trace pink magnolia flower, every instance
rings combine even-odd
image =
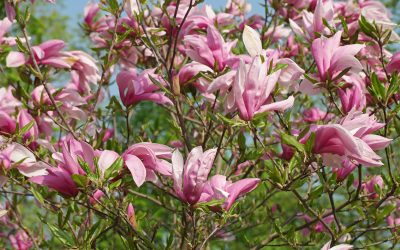
[[[26,132],[24,133],[23,137],[25,141],[32,140],[33,140],[34,143],[34,140],[38,139],[39,135],[39,133],[37,125],[33,117],[29,114],[27,110],[23,109],[19,111],[18,118],[18,123],[20,128],[22,128],[27,125],[31,122],[33,122],[33,126]]]
[[[245,26],[248,26],[254,29],[260,29],[263,27],[264,23],[264,17],[256,14],[247,18],[240,23],[238,28],[240,29],[238,30],[244,30]],[[271,39],[274,41],[276,41],[277,36],[274,36],[275,33],[273,29],[271,29],[272,27],[265,32],[265,37],[267,37],[267,32],[270,37],[272,35]],[[290,33],[290,30],[286,28],[283,28],[283,25],[280,25],[276,27],[277,34],[278,33],[282,33],[279,31],[282,31],[282,28],[286,30]],[[232,30],[231,33],[237,32],[236,31],[236,30]],[[279,34],[278,37],[280,36]]]
[[[1,89],[0,87],[0,111],[2,111],[8,114],[12,114],[15,111],[16,107],[20,107],[22,105],[20,101],[15,98],[12,93],[13,88],[11,87],[6,88],[2,87]]]
[[[35,156],[29,149],[22,145],[17,143],[9,143],[4,138],[0,136],[0,146],[5,149],[0,150],[0,162],[2,166],[6,169],[8,169],[12,167],[16,167],[22,175],[29,177],[42,175],[47,174],[46,170],[47,166],[42,161],[37,161]]]
[[[339,167],[335,167],[333,168],[333,172],[335,172],[337,176],[336,180],[339,182],[343,181],[347,176],[353,172],[353,170],[357,168],[357,165],[346,159],[342,161],[342,165]]]
[[[49,65],[58,68],[70,68],[70,64],[66,61],[64,57],[65,57],[61,51],[65,46],[64,41],[60,40],[49,40],[37,46],[33,46],[32,49],[35,59],[39,65]],[[17,67],[21,66],[25,64],[33,64],[32,58],[26,58],[24,53],[12,51],[7,56],[6,61],[7,67]]]
[[[137,228],[137,225],[135,211],[133,206],[130,202],[127,208],[127,213],[128,219],[132,227],[135,229]]]
[[[204,83],[205,80],[201,77],[197,78],[199,79],[194,79],[194,77],[198,75],[201,72],[205,73],[206,72],[212,72],[213,70],[209,67],[203,64],[196,62],[193,62],[186,64],[180,69],[178,74],[179,82],[180,85],[184,85],[189,83],[189,82],[193,84],[200,92],[204,93],[208,87],[208,82]]]
[[[63,88],[62,90],[58,91],[49,84],[48,85],[51,94],[53,94],[54,100],[62,105],[59,106],[60,111],[68,115],[70,118],[78,120],[84,120],[87,118],[87,114],[82,108],[83,105],[87,104],[87,103],[74,88]],[[38,106],[43,105],[51,105],[52,103],[43,86],[42,85],[35,88],[32,92],[32,96],[33,104]]]
[[[90,83],[96,84],[100,79],[99,70],[96,64],[97,61],[88,54],[82,51],[69,51],[63,53],[67,58],[67,59],[71,64],[71,69],[77,72],[80,82],[83,86],[87,93],[90,89],[88,85]]]
[[[130,19],[131,18],[135,18],[135,14],[138,14],[139,12],[139,7],[136,0],[127,0],[125,1],[124,2],[124,10]]]
[[[101,132],[105,132],[103,133],[102,142],[106,142],[107,141],[114,136],[115,130],[112,128],[109,128],[105,129]]]
[[[97,30],[98,26],[99,26],[99,22],[97,22],[96,23],[95,18],[97,14],[100,10],[98,3],[90,2],[85,6],[84,11],[84,23],[88,26],[90,30]]]
[[[187,202],[192,205],[196,204],[199,200],[202,194],[207,181],[208,176],[211,170],[217,150],[215,149],[208,150],[203,152],[201,145],[192,149],[185,163],[181,154],[178,150],[175,150],[172,155],[172,176],[174,183],[174,191],[177,196],[183,201]]]
[[[89,197],[89,201],[91,205],[95,205],[95,204],[99,203],[100,199],[104,196],[104,192],[99,189],[97,189],[93,194],[93,195]]]
[[[244,18],[245,14],[251,11],[251,4],[247,3],[247,1],[245,0],[228,0],[226,4],[226,12],[239,17]]]
[[[330,118],[330,115],[329,115],[325,112],[317,108],[312,108],[305,110],[303,113],[303,117],[304,121],[312,123],[314,123],[318,121],[322,121],[328,118]]]
[[[180,140],[172,140],[174,141],[170,141],[169,144],[171,147],[179,149],[183,149],[184,147],[184,143]]]
[[[351,86],[351,87],[343,89],[338,89],[339,96],[342,104],[342,109],[344,113],[349,113],[352,109],[357,110],[362,110],[364,109],[366,105],[366,101],[365,96],[362,90],[359,86],[355,85]]]
[[[179,32],[179,37],[182,38],[187,35],[193,34],[197,31],[202,30],[206,31],[208,27],[215,25],[218,27],[225,26],[233,23],[233,19],[231,14],[225,13],[220,13],[216,14],[210,5],[205,4],[201,7],[196,7],[192,9],[186,19],[182,26],[180,33]]]
[[[2,20],[0,20],[0,45],[4,45],[3,44],[12,46],[16,44],[15,39],[14,37],[5,37],[5,35],[11,27],[12,26],[12,22],[6,17]]]
[[[386,223],[387,221],[388,226],[393,227],[392,231],[395,232],[397,231],[399,226],[400,226],[400,201],[398,200],[394,203],[396,203],[396,208],[386,219]]]
[[[30,250],[33,245],[32,239],[26,234],[26,232],[22,230],[18,230],[15,234],[11,234],[9,237],[10,242],[12,247],[16,250]]]
[[[389,63],[387,66],[387,70],[390,74],[391,73],[395,71],[400,72],[400,52],[396,52],[398,53],[393,54]]]
[[[199,201],[201,202],[205,201],[206,202],[213,200],[225,200],[221,206],[225,210],[229,210],[237,198],[250,192],[256,188],[260,181],[260,179],[256,178],[245,178],[233,183],[225,178],[227,176],[219,175],[214,175],[206,184],[202,193]]]
[[[16,123],[15,119],[11,118],[10,115],[5,112],[1,110],[0,111],[0,131],[3,132],[10,134],[14,133],[14,132],[16,128]]]
[[[362,65],[354,56],[366,45],[356,44],[350,45],[340,46],[340,42],[342,31],[338,31],[334,36],[330,38],[322,37],[314,40],[311,47],[312,51],[318,70],[319,76],[321,81],[325,81],[329,79],[333,79],[335,77],[340,73],[347,68],[351,68],[351,72],[358,72],[362,69]]]
[[[367,194],[370,199],[375,199],[379,197],[375,190],[375,185],[377,185],[381,190],[384,186],[384,182],[381,176],[379,175],[373,175],[369,180],[369,181],[362,183],[362,190]]]
[[[199,35],[186,35],[183,40],[186,47],[185,52],[192,60],[198,62],[207,66],[217,71],[222,71],[225,67],[228,60],[231,56],[230,52],[232,47],[236,44],[236,41],[226,43],[221,35],[215,27],[210,24],[207,29],[207,36]]]
[[[283,111],[291,107],[294,102],[294,97],[292,96],[285,100],[271,103],[271,93],[275,87],[280,74],[279,70],[267,76],[266,71],[267,67],[266,62],[262,63],[260,57],[256,56],[250,65],[245,65],[241,60],[233,85],[233,98],[227,101],[230,103],[234,102],[239,111],[239,115],[241,119],[248,121],[252,120],[255,115],[264,113],[270,111]]]
[[[6,0],[4,0],[4,4],[5,10],[7,17],[10,22],[13,22],[16,16],[16,13],[14,8],[10,1]]]
[[[296,23],[294,20],[290,19],[289,20],[290,25],[292,29],[296,34],[306,38],[310,41],[314,40],[316,37],[315,33],[319,33],[323,35],[328,33],[329,29],[322,23],[324,18],[329,24],[333,26],[334,11],[333,6],[333,1],[331,0],[326,1],[318,0],[315,9],[314,13],[309,12],[304,9],[301,13],[301,22]]]
[[[319,221],[313,226],[312,226],[311,230],[321,233],[321,232],[325,232],[328,230],[324,227],[326,226],[320,221]],[[332,215],[330,215],[322,219],[323,220],[325,224],[329,226],[334,220],[334,216]],[[299,217],[303,219],[307,222],[308,222],[312,221],[310,217],[306,214],[304,214]],[[309,234],[310,232],[310,230],[306,228],[303,231],[304,234]]]
[[[141,142],[143,143],[138,143],[131,146],[124,152],[123,157],[126,166],[129,170],[132,175],[134,182],[139,188],[146,180],[151,181],[156,181],[157,179],[155,172],[159,173],[163,175],[170,176],[172,172],[171,164],[163,159],[170,159],[172,155],[172,149],[169,147],[164,145],[153,143]]]
[[[85,171],[81,166],[78,160],[78,157],[84,161],[92,172],[96,172],[95,157],[98,157],[97,166],[100,171],[101,176],[104,176],[104,172],[109,168],[118,157],[116,153],[108,150],[95,152],[91,146],[85,142],[80,142],[68,136],[61,144],[62,152],[53,153],[53,158],[58,163],[57,167],[53,167],[47,168],[48,175],[37,176],[30,178],[31,182],[51,188],[56,190],[67,197],[72,197],[77,195],[79,191],[77,185],[73,180],[71,175],[86,175]]]
[[[375,121],[375,117],[359,112],[351,112],[341,120],[339,124],[330,124],[318,126],[315,129],[315,137],[314,152],[318,154],[322,154],[325,164],[335,167],[339,167],[344,159],[350,159],[367,166],[380,166],[384,164],[380,161],[382,158],[373,151],[382,149],[389,145],[392,140],[381,136],[371,134],[385,125]]]
[[[360,111],[364,109],[367,104],[367,100],[366,96],[368,92],[366,88],[366,84],[364,79],[364,75],[362,73],[356,74],[351,73],[342,77],[342,79],[346,84],[342,88],[338,89],[338,94],[340,98],[342,105],[342,110],[346,113],[350,112],[351,109],[359,110]]]
[[[133,105],[141,101],[151,101],[160,104],[172,104],[172,102],[169,98],[165,96],[163,92],[159,91],[159,87],[152,82],[150,76],[157,80],[162,84],[166,84],[159,76],[154,73],[156,69],[147,69],[139,74],[134,70],[126,71],[122,71],[118,74],[116,79],[118,86],[121,100],[126,107]]]

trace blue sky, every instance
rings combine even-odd
[[[66,15],[70,17],[71,25],[78,27],[78,22],[82,20],[79,19],[83,16],[83,10],[88,0],[65,0],[62,2],[62,6],[58,5],[54,5],[54,8],[57,8],[61,13]],[[226,0],[205,0],[205,3],[211,5],[215,10],[219,10],[226,5]],[[250,12],[254,13],[263,14],[263,8],[259,5],[260,1],[261,0],[248,0],[248,1],[252,6],[252,11]],[[71,27],[74,28],[76,27]]]

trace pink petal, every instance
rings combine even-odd
[[[141,160],[137,157],[133,155],[128,154],[124,156],[125,164],[128,168],[132,175],[134,181],[139,188],[145,181],[146,179],[146,169]]]
[[[6,61],[6,66],[9,67],[18,67],[25,64],[27,61],[24,54],[20,52],[11,51],[7,56]]]

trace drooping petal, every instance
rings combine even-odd
[[[145,181],[146,179],[146,169],[143,163],[139,158],[134,155],[132,155],[128,154],[124,156],[125,164],[129,170],[132,176],[134,181],[139,188]]]
[[[11,51],[7,56],[6,61],[6,66],[9,67],[18,67],[24,65],[27,61],[24,54],[20,52]]]
[[[255,189],[260,181],[260,179],[256,178],[247,178],[238,181],[234,183],[227,187],[227,191],[229,194],[229,196],[225,204],[225,209],[228,211],[235,201],[239,196],[247,193],[250,192]]]
[[[294,98],[295,97],[291,96],[287,99],[282,101],[280,101],[269,104],[264,105],[260,107],[260,108],[256,113],[256,114],[260,114],[269,111],[284,111],[287,109],[292,107],[294,103]]]

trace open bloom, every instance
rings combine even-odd
[[[367,181],[362,184],[362,190],[367,194],[370,199],[375,199],[379,197],[375,190],[375,186],[379,187],[379,189],[382,189],[384,186],[384,182],[381,176],[380,175],[377,175],[373,176]]]
[[[172,155],[172,149],[169,147],[161,144],[142,142],[143,143],[138,143],[131,146],[126,150],[122,156],[124,160],[126,166],[129,170],[132,175],[134,182],[139,188],[146,180],[151,181],[156,181],[157,179],[155,172],[159,173],[163,175],[170,176],[172,172],[171,164],[163,159],[170,159]]]
[[[134,70],[127,71],[123,71],[118,74],[116,79],[118,86],[121,99],[124,105],[128,107],[137,103],[141,101],[151,101],[160,104],[172,104],[171,100],[165,96],[163,92],[159,91],[159,87],[152,82],[150,78],[151,77],[157,80],[162,84],[166,83],[158,76],[154,73],[155,69],[147,69],[139,74]]]
[[[59,108],[63,113],[68,114],[69,117],[78,120],[83,120],[87,118],[87,113],[83,111],[82,106],[86,104],[86,102],[75,89],[71,88],[64,88],[59,91],[55,90],[50,84],[48,85],[50,92],[53,96],[55,101],[60,104]],[[40,85],[33,90],[32,93],[33,104],[38,106],[43,105],[52,105],[50,98],[42,85]],[[56,95],[53,94],[56,93]]]
[[[362,69],[362,65],[355,56],[366,45],[358,44],[354,44],[350,45],[340,46],[342,31],[338,31],[334,36],[330,38],[322,37],[314,40],[311,47],[312,53],[314,57],[318,70],[319,76],[321,81],[324,81],[328,79],[332,79],[344,70],[350,67],[352,72],[358,72]]]
[[[85,90],[85,92],[89,92],[89,88],[88,84],[91,83],[96,84],[100,79],[99,70],[96,64],[96,60],[86,53],[82,51],[76,50],[78,51],[69,51],[63,53],[71,64],[71,69],[75,71],[79,77],[79,81],[82,86]]]
[[[37,176],[47,174],[46,167],[45,163],[41,162],[42,161],[37,161],[35,155],[27,148],[20,144],[16,143],[8,143],[4,138],[0,136],[0,148],[5,148],[0,151],[0,165],[5,168],[8,169],[14,166],[18,169],[20,173],[28,177]]]
[[[210,24],[207,29],[207,36],[199,35],[186,35],[183,40],[186,46],[185,52],[192,60],[198,62],[218,71],[222,71],[225,67],[229,58],[231,57],[230,53],[231,49],[236,43],[236,41],[226,43],[221,35],[215,27]]]
[[[227,176],[219,175],[213,175],[210,179],[206,184],[200,199],[200,201],[225,200],[221,206],[224,210],[229,210],[234,203],[238,197],[250,192],[256,188],[260,181],[260,179],[256,178],[245,178],[233,183],[225,178]]]
[[[241,60],[233,85],[233,99],[227,101],[230,102],[234,101],[234,103],[239,111],[239,115],[243,120],[250,121],[255,115],[267,112],[268,111],[283,111],[291,107],[294,102],[294,97],[292,96],[285,100],[271,103],[271,98],[270,96],[275,87],[280,74],[279,70],[267,76],[266,71],[267,67],[266,63],[261,63],[261,57],[257,56],[253,58],[251,65],[245,65]]]
[[[351,112],[341,120],[339,124],[330,124],[317,126],[315,130],[315,136],[314,152],[318,154],[322,154],[325,162],[325,164],[335,167],[341,166],[342,161],[346,158],[367,166],[382,166],[381,157],[374,152],[374,150],[382,149],[389,145],[392,140],[381,136],[371,134],[385,125],[375,121],[375,117],[359,112]]]
[[[306,38],[311,41],[316,37],[315,33],[327,34],[329,30],[323,23],[324,18],[329,24],[333,24],[334,15],[333,2],[332,0],[325,1],[317,0],[315,9],[314,13],[304,10],[301,13],[301,22],[296,23],[294,20],[290,19],[289,20],[290,25],[292,29],[296,34]],[[303,0],[298,2],[304,2]]]
[[[102,176],[104,175],[105,170],[109,168],[118,157],[118,156],[115,152],[106,150],[104,151],[94,151],[92,147],[85,142],[78,141],[72,138],[66,138],[61,144],[62,152],[53,153],[53,158],[58,163],[57,167],[48,167],[47,170],[48,174],[30,178],[30,181],[56,190],[65,196],[70,197],[76,196],[79,191],[77,186],[72,177],[74,175],[86,175],[85,171],[81,166],[78,159],[82,159],[93,173],[96,171],[95,161],[95,157],[98,157],[97,166]]]
[[[49,65],[58,68],[70,68],[70,64],[65,60],[64,56],[61,51],[65,46],[65,42],[61,40],[49,40],[37,46],[33,46],[32,49],[35,59],[39,65]],[[26,58],[24,53],[12,51],[7,56],[6,61],[7,67],[17,67],[21,66],[25,64],[33,64],[33,58]]]
[[[174,191],[177,196],[183,201],[187,202],[192,205],[196,204],[199,200],[203,192],[207,179],[212,167],[216,153],[217,149],[211,149],[203,152],[202,148],[203,147],[199,146],[191,150],[185,164],[181,153],[177,150],[174,151],[172,157],[172,177],[174,181]]]

